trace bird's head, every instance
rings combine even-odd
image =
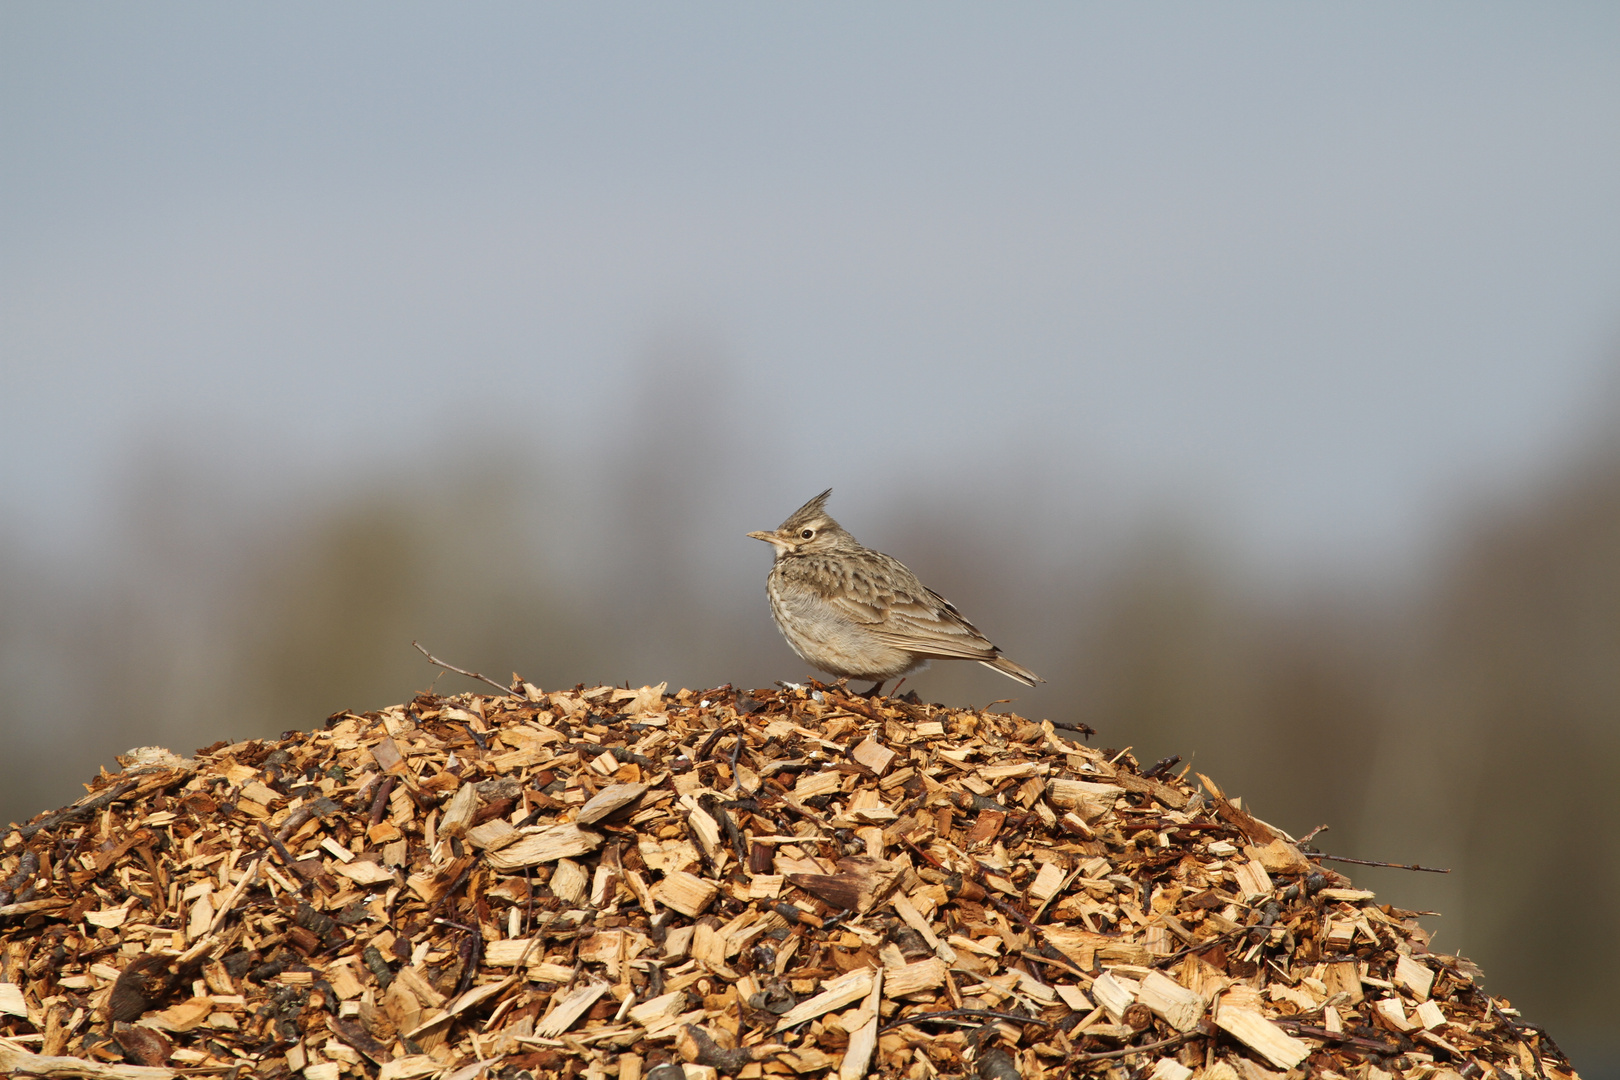
[[[756,531],[748,533],[749,537],[771,544],[777,559],[789,555],[845,552],[861,550],[858,542],[824,511],[824,504],[832,491],[828,489],[808,502],[795,512],[774,531]]]

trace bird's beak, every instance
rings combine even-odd
[[[756,531],[746,534],[751,538],[760,540],[772,545],[773,551],[773,557],[778,558],[790,549],[791,545],[783,541],[775,532]]]

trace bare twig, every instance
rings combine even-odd
[[[1195,1029],[1157,1042],[1134,1047],[1127,1047],[1119,1050],[1071,1055],[1063,1061],[1065,1065],[1075,1065],[1127,1057],[1135,1054],[1155,1052],[1175,1047],[1192,1039],[1210,1037],[1204,1031]]]
[[[1437,868],[1425,866],[1418,864],[1404,864],[1336,856],[1317,852],[1305,852],[1309,858],[1376,867],[1393,868],[1405,870],[1448,874],[1452,871],[1448,868]]]
[[[121,782],[74,806],[47,815],[37,822],[19,827],[19,832],[24,840],[30,839],[40,831],[52,829],[61,824],[89,816],[120,799],[139,786],[142,778],[133,778]]]
[[[1206,951],[1216,945],[1242,937],[1252,928],[1242,927],[1234,931],[1230,931],[1209,937],[1170,953],[1155,958],[1154,963],[1156,967],[1191,953]]]
[[[1320,1026],[1309,1025],[1294,1017],[1276,1017],[1272,1022],[1296,1034],[1324,1042],[1352,1047],[1359,1050],[1391,1056],[1401,1053],[1399,1045],[1344,1031],[1334,1032]]]
[[[1049,966],[1058,968],[1076,977],[1085,981],[1088,987],[1093,980],[1092,976],[1079,968],[1071,962],[1067,962],[1029,950],[1020,950],[1020,955],[1027,960]]]
[[[213,917],[205,935],[189,949],[179,957],[177,964],[183,966],[197,959],[213,948],[227,919],[247,889],[254,884],[266,856],[260,853],[248,866],[242,877],[225,899]]]
[[[387,813],[391,796],[398,777],[389,774],[379,783],[369,811],[368,823],[371,827],[379,824]]]
[[[478,673],[468,671],[445,662],[435,657],[417,642],[413,640],[412,645],[425,656],[430,663],[434,665],[464,676],[481,681],[506,695],[517,696],[516,692]]]
[[[290,838],[296,830],[318,812],[312,804],[306,804],[293,809],[276,833],[277,838],[284,842]]]
[[[1312,838],[1327,830],[1331,827],[1326,824],[1322,824],[1313,829],[1298,842],[1302,846],[1310,842]]]
[[[988,1010],[968,1009],[959,1009],[918,1014],[897,1020],[880,1029],[880,1034],[898,1027],[926,1022],[944,1022],[969,1018],[987,1019],[1022,1024],[1032,1024],[1045,1027],[1053,1026],[1050,1022],[1032,1017]]]
[[[285,865],[299,881],[301,892],[306,891],[311,887],[310,876],[320,874],[320,860],[316,859],[312,862],[302,862],[296,858],[283,841],[270,831],[263,821],[258,821],[258,828]]]
[[[1158,778],[1181,761],[1180,755],[1173,755],[1162,759],[1140,774],[1144,778],[1151,779]]]
[[[1472,982],[1472,990],[1478,996],[1484,998],[1487,1004],[1487,1016],[1493,1011],[1510,1030],[1518,1042],[1528,1050],[1539,1080],[1547,1080],[1540,1054],[1535,1046],[1531,1045],[1527,1033],[1531,1029],[1526,1025],[1521,1025],[1507,1015],[1496,1002],[1477,982]]]

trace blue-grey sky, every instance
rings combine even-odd
[[[671,339],[724,357],[725,417],[755,434],[748,491],[771,492],[763,528],[829,482],[854,506],[924,477],[943,486],[1035,470],[1074,517],[1095,497],[1188,505],[1252,557],[1285,566],[1404,557],[1429,534],[1457,491],[1536,474],[1598,421],[1620,349],[1620,5],[1474,3],[1314,5],[18,4],[0,6],[0,462],[0,517],[42,549],[96,519],[132,448],[161,442],[224,464],[242,483],[435,452],[421,435],[492,427],[586,449],[633,390],[639,359]]]

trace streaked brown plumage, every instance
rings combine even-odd
[[[907,567],[889,555],[865,548],[825,512],[824,505],[831,492],[830,488],[793,513],[776,531],[747,534],[772,545],[775,557],[767,584],[773,618],[791,647],[809,664],[836,676],[882,683],[922,668],[932,659],[973,659],[1031,687],[1043,679],[1006,657],[946,600],[923,585]]]

